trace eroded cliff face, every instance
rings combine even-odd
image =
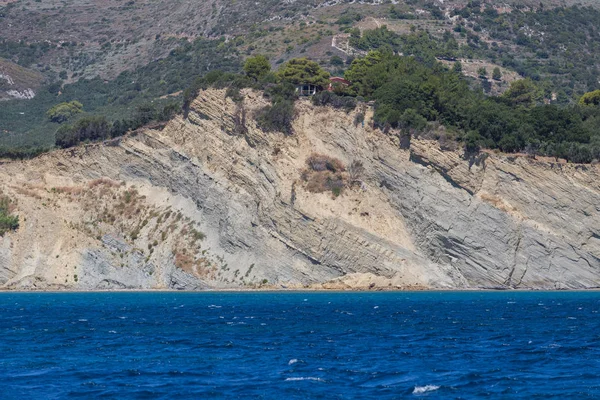
[[[466,161],[459,152],[442,151],[435,142],[413,141],[410,150],[401,150],[396,137],[369,128],[369,109],[365,126],[354,126],[355,114],[314,107],[306,101],[298,101],[294,136],[261,132],[250,116],[267,102],[258,93],[246,92],[243,103],[237,105],[220,90],[203,91],[192,105],[187,118],[178,117],[161,130],[146,130],[115,141],[54,152],[30,161],[5,163],[0,168],[0,190],[16,200],[21,222],[19,230],[0,239],[0,283],[4,288],[27,289],[152,289],[259,288],[518,288],[590,288],[600,286],[600,172],[597,166],[579,166],[486,154]],[[315,153],[335,157],[348,166],[355,160],[363,162],[364,172],[339,195],[309,192],[302,175],[310,155]]]

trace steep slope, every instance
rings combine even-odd
[[[400,149],[397,137],[369,128],[370,109],[366,109],[367,124],[354,126],[355,113],[344,113],[298,101],[294,135],[268,134],[257,128],[251,115],[267,103],[259,93],[245,92],[243,103],[234,103],[222,90],[203,91],[193,103],[188,118],[178,117],[163,129],[138,132],[120,140],[50,153],[30,161],[5,163],[0,170],[0,190],[16,200],[22,227],[0,239],[0,283],[7,288],[63,288],[78,289],[115,288],[206,288],[281,287],[520,288],[588,288],[600,286],[600,205],[599,167],[580,166],[485,154],[469,161],[456,152],[442,152],[436,142],[413,141],[410,151]],[[338,159],[347,166],[358,159],[365,167],[356,184],[347,186],[337,198],[332,192],[314,193],[304,179],[308,158],[315,153]]]

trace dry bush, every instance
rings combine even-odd
[[[309,168],[302,172],[302,178],[306,183],[306,188],[309,192],[316,193],[321,193],[331,191],[335,197],[339,196],[345,187],[347,178],[346,177],[345,168],[342,162],[335,158],[319,154],[313,154],[305,161]]]
[[[195,275],[201,277],[205,278],[214,279],[215,266],[210,262],[210,260],[204,257],[201,257],[197,259],[192,255],[187,253],[185,250],[181,251],[177,251],[175,255],[175,265],[179,268],[187,272]]]
[[[306,163],[312,171],[318,172],[325,171],[330,171],[334,173],[346,171],[343,163],[339,159],[320,154],[314,153],[307,159]]]
[[[114,193],[112,189],[112,187],[106,186],[100,186],[98,191],[97,192],[97,198],[111,197],[110,196]]]
[[[513,212],[517,210],[512,206],[503,200],[502,198],[495,195],[484,192],[480,194],[480,198],[484,201],[490,204],[496,208],[506,212]]]
[[[38,193],[32,190],[25,187],[21,187],[13,186],[12,188],[14,189],[16,193],[26,196],[41,200],[42,198]]]
[[[120,183],[112,180],[112,179],[104,177],[90,181],[88,184],[88,188],[93,188],[101,185],[103,186],[107,186],[115,188],[118,188],[120,185]]]
[[[63,186],[59,187],[56,187],[52,188],[52,192],[63,194],[78,195],[82,193],[82,189],[81,187],[71,186]]]
[[[200,257],[196,262],[196,271],[199,276],[203,276],[208,277],[212,279],[214,279],[214,273],[216,270],[216,268],[207,257]]]
[[[341,174],[333,174],[326,172],[320,173],[314,173],[309,176],[306,182],[306,188],[309,192],[316,193],[322,193],[327,191],[331,191],[336,197],[341,193],[346,184],[344,178]]]
[[[360,181],[361,178],[364,173],[365,169],[362,162],[358,160],[353,160],[348,169],[349,177],[351,182],[355,182]]]
[[[183,252],[177,252],[175,256],[175,265],[179,268],[185,271],[190,273],[194,273],[194,261],[193,257],[188,254],[184,254]]]
[[[4,195],[2,191],[0,191],[0,213],[9,214],[11,214],[14,210],[15,212],[16,205],[15,207],[15,202],[7,196]]]
[[[140,198],[136,189],[134,188],[130,188],[122,193],[118,200],[120,200],[118,204],[115,208],[116,212],[120,214],[126,218],[130,218],[136,214],[139,214],[141,211],[141,207],[145,205],[137,203],[140,199]]]

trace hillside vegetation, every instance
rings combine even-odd
[[[592,7],[582,7],[578,6],[555,8],[540,7],[534,12],[518,11],[500,14],[488,9],[481,13],[478,1],[471,1],[467,7],[454,13],[460,18],[454,30],[466,31],[466,35],[474,54],[497,62],[506,67],[513,69],[523,76],[537,80],[549,80],[548,88],[557,91],[558,96],[564,103],[566,99],[598,88],[600,72],[600,10]]]
[[[576,162],[589,162],[600,157],[598,106],[578,101],[582,96],[600,88],[599,75],[600,11],[593,7],[521,2],[506,7],[483,1],[437,2],[413,0],[396,4],[375,1],[356,4],[299,1],[293,2],[268,1],[258,5],[178,2],[167,11],[168,2],[155,3],[140,1],[115,6],[108,2],[81,2],[71,8],[60,2],[31,3],[13,2],[0,9],[0,20],[11,26],[0,35],[0,56],[44,74],[46,83],[32,100],[10,100],[0,106],[0,154],[10,157],[27,157],[57,146],[66,147],[82,142],[117,137],[146,124],[165,121],[182,110],[197,91],[211,86],[229,87],[232,98],[240,88],[249,87],[264,90],[272,105],[253,116],[266,131],[279,130],[291,135],[295,95],[292,84],[300,83],[281,72],[288,61],[309,57],[328,74],[343,75],[354,84],[348,88],[337,88],[334,94],[316,97],[315,104],[351,109],[360,101],[375,101],[375,125],[386,132],[392,130],[409,142],[411,137],[424,135],[462,143],[470,154],[482,147],[559,157]],[[66,117],[54,117],[48,111],[76,101],[82,108]],[[267,73],[241,69],[245,59],[261,52],[267,55],[256,65]],[[56,23],[71,17],[69,28],[58,29]],[[143,19],[152,13],[158,13],[158,22]],[[91,15],[105,15],[96,23],[90,23]],[[78,32],[81,41],[65,40]],[[280,68],[277,74],[267,72],[272,68]],[[476,73],[466,70],[478,64]],[[90,14],[77,14],[85,8]]]
[[[166,96],[184,89],[198,76],[202,75],[208,70],[213,69],[239,71],[240,61],[234,48],[220,40],[207,40],[199,39],[192,43],[185,43],[170,53],[167,57],[131,71],[125,71],[113,80],[107,81],[100,78],[82,79],[74,83],[62,86],[56,83],[44,87],[34,99],[5,102],[0,109],[0,119],[4,133],[0,138],[0,146],[7,154],[17,148],[26,151],[53,147],[55,143],[55,132],[60,126],[45,116],[46,112],[57,104],[76,101],[82,104],[84,113],[79,114],[82,119],[92,116],[103,117],[110,125],[117,120],[121,134],[153,119],[154,115],[161,112],[164,108],[180,101],[177,95]]]

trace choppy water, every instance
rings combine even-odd
[[[599,327],[600,293],[501,293],[105,293],[83,294],[0,294],[0,399],[106,398],[131,399],[162,398],[184,399],[217,398],[313,399],[478,398],[600,398],[600,331]]]

